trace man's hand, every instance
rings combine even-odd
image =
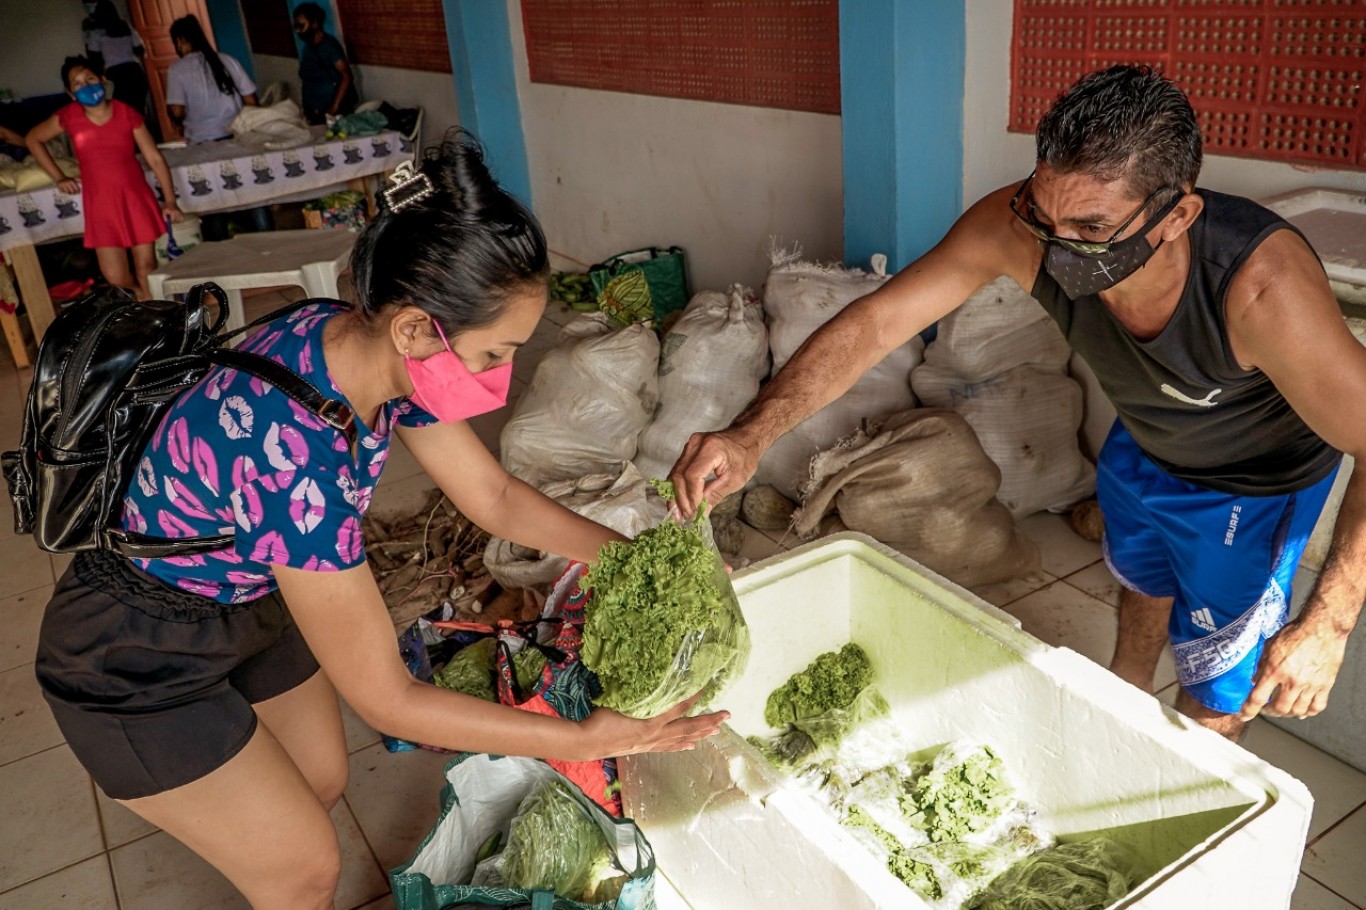
[[[1344,659],[1347,638],[1322,624],[1297,621],[1288,624],[1265,645],[1255,680],[1255,685],[1241,712],[1242,720],[1251,720],[1261,712],[1273,716],[1290,716],[1303,719],[1317,715],[1327,707],[1330,692]]]
[[[742,488],[756,470],[762,451],[744,445],[737,440],[733,429],[714,433],[700,433],[692,435],[669,476],[675,487],[677,508],[684,517],[694,515],[703,499],[715,504],[729,494]]]

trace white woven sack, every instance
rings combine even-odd
[[[925,344],[917,337],[894,351],[864,374],[846,393],[780,438],[765,454],[755,474],[758,483],[772,485],[794,501],[801,497],[801,488],[810,480],[810,458],[857,430],[865,419],[885,416],[912,408],[917,404],[907,379],[912,369],[921,359]],[[876,290],[887,280],[885,255],[873,256],[873,273],[800,261],[795,254],[775,251],[764,289],[763,306],[770,322],[769,338],[775,375],[809,336],[855,300]]]
[[[1079,452],[1078,433],[1084,415],[1081,387],[1065,373],[1071,351],[1057,326],[1037,302],[1009,278],[1001,277],[986,285],[939,323],[937,335],[910,376],[914,393],[924,406],[955,410],[971,425],[985,451],[1003,475],[998,497],[1016,519],[1044,510],[1061,510],[1095,492],[1094,466]]]
[[[538,487],[554,481],[620,471],[620,463],[635,458],[638,435],[648,424],[657,402],[657,369],[659,345],[654,332],[640,323],[614,331],[600,314],[589,314],[573,321],[561,331],[558,345],[545,355],[500,437],[501,464],[512,474]]]
[[[984,286],[938,323],[935,339],[924,352],[924,364],[938,367],[966,381],[980,381],[1021,366],[1030,366],[1041,371],[1064,375],[1072,351],[1056,324],[1036,300],[1011,279],[1003,276]]]
[[[965,383],[925,363],[913,373],[914,388],[924,407],[948,408],[961,415],[974,430],[984,451],[1000,469],[1002,479],[997,497],[1017,520],[1043,510],[1059,511],[1095,493],[1095,468],[1078,450],[1078,432],[1084,415],[1081,387],[1069,377],[1040,371],[1030,366],[1019,367],[981,382]]]
[[[666,478],[691,434],[725,428],[756,395],[761,381],[768,373],[768,336],[761,305],[751,289],[735,283],[726,293],[707,291],[696,294],[663,341],[658,376],[659,405],[653,422],[640,437],[636,466],[645,478]]]
[[[540,491],[565,507],[629,537],[633,537],[661,522],[668,515],[663,499],[650,495],[649,485],[633,465],[627,461],[620,472],[590,475],[581,478],[548,484]],[[484,563],[492,577],[505,588],[531,588],[546,592],[568,565],[569,560],[565,557],[524,547],[502,538],[489,539],[484,556]]]

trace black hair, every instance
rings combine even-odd
[[[84,56],[71,56],[64,59],[61,69],[61,76],[64,91],[70,91],[69,74],[76,68],[87,68],[98,77],[103,77],[103,69],[90,59]]]
[[[215,84],[221,93],[228,95],[237,95],[237,87],[218,54],[210,44],[196,16],[191,14],[175,20],[170,27],[169,33],[172,41],[183,40],[190,46],[192,52],[199,52],[207,64]]]
[[[314,2],[304,2],[296,6],[293,11],[293,16],[302,16],[311,24],[315,26],[321,27],[325,21],[326,15],[325,10],[318,4]]]
[[[1078,172],[1104,180],[1126,179],[1131,195],[1145,199],[1167,187],[1193,189],[1202,164],[1202,138],[1196,116],[1184,91],[1148,66],[1119,65],[1087,75],[1062,94],[1038,124],[1036,133],[1037,161],[1061,172]],[[1154,199],[1150,207],[1164,205],[1170,198]]]
[[[417,171],[431,181],[432,195],[405,205],[396,194],[397,212],[384,203],[377,218],[364,228],[353,250],[351,264],[360,310],[369,319],[391,305],[414,304],[432,317],[449,337],[492,323],[499,317],[510,296],[520,288],[548,279],[549,263],[545,236],[533,213],[494,181],[477,138],[466,131],[452,128],[438,147],[429,149]]]
[[[125,37],[132,33],[128,23],[122,19],[111,0],[98,0],[91,18],[95,27],[103,30],[109,37]]]

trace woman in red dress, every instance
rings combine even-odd
[[[103,82],[90,61],[83,57],[70,57],[63,63],[62,76],[73,102],[28,132],[25,143],[34,157],[65,194],[81,192],[85,221],[84,247],[95,250],[103,277],[112,285],[132,290],[141,300],[148,297],[147,276],[155,267],[154,243],[164,232],[163,217],[178,223],[183,217],[177,206],[168,167],[138,112],[121,102],[107,98]],[[84,186],[61,173],[44,144],[64,132],[70,135]],[[159,205],[134,154],[140,152],[157,178],[165,204]],[[129,270],[128,250],[132,250],[133,269]]]

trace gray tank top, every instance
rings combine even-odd
[[[1306,425],[1263,372],[1240,367],[1228,342],[1224,302],[1232,276],[1266,237],[1280,229],[1297,230],[1268,209],[1246,199],[1199,189],[1206,207],[1190,229],[1191,266],[1185,289],[1167,326],[1149,342],[1136,339],[1095,295],[1070,301],[1041,265],[1031,293],[1058,324],[1070,345],[1087,361],[1118,413],[1119,419],[1149,457],[1168,473],[1197,485],[1240,495],[1273,495],[1305,489],[1328,475],[1342,457]]]

